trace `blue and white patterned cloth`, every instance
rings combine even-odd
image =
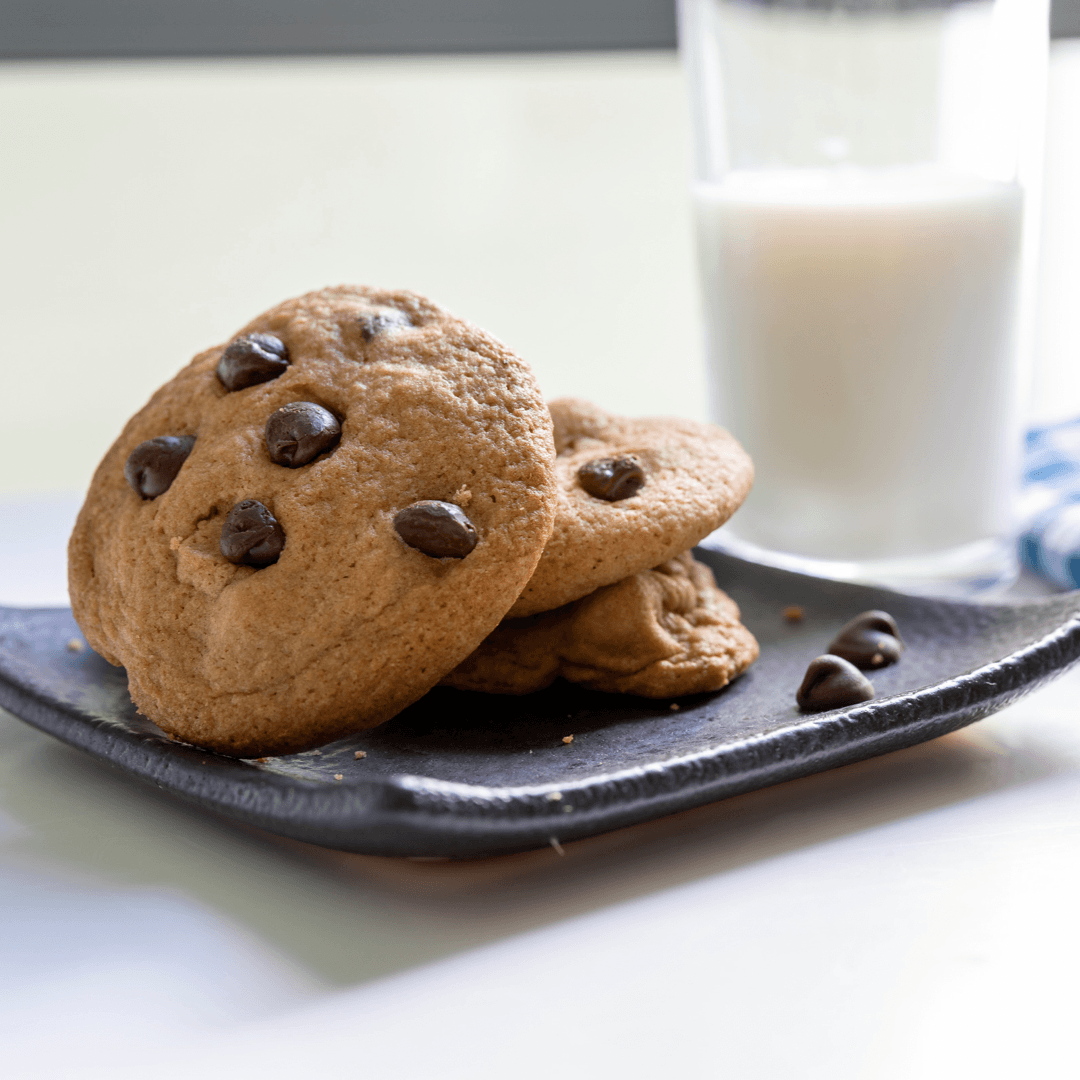
[[[1023,565],[1063,589],[1080,588],[1080,418],[1030,430],[1027,436],[1024,463],[1023,517],[1026,527],[1020,539],[1020,557]]]

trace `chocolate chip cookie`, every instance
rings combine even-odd
[[[552,529],[556,498],[551,420],[527,365],[498,341],[416,294],[343,285],[290,300],[257,317],[228,343],[198,355],[132,419],[98,468],[69,545],[69,584],[74,614],[89,643],[109,661],[125,666],[137,708],[172,735],[221,752],[248,757],[297,751],[382,722],[416,699],[474,650],[510,607],[530,576]]]
[[[669,560],[690,548],[726,521],[748,495],[754,474],[750,459],[730,434],[713,425],[678,419],[631,419],[614,416],[581,399],[561,399],[549,405],[554,424],[559,497],[555,528],[533,575],[509,614],[514,618],[551,610],[607,585]]]
[[[493,693],[524,694],[544,688],[558,676],[597,690],[653,697],[670,697],[721,689],[758,657],[758,643],[740,621],[737,605],[716,586],[710,569],[687,552],[653,569],[640,572],[555,611],[520,619],[508,619],[467,659],[442,680],[447,686]]]

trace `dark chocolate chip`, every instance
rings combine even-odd
[[[322,406],[311,402],[294,402],[284,406],[271,415],[265,426],[265,440],[270,457],[277,464],[292,468],[304,465],[312,461],[320,454],[330,449],[338,442],[341,432],[340,424],[334,415]]]
[[[256,567],[264,567],[277,562],[287,539],[281,525],[267,507],[257,500],[247,499],[236,504],[229,513],[223,525],[220,540],[220,549],[225,558],[234,563],[242,563]]]
[[[275,379],[285,372],[289,363],[289,351],[283,341],[274,335],[263,333],[254,333],[234,340],[224,351],[217,366],[217,375],[222,384],[230,391],[236,391]]]
[[[403,328],[412,325],[410,319],[401,311],[389,311],[372,314],[361,315],[358,320],[362,336],[365,341],[370,341],[379,334],[389,330]]]
[[[863,669],[876,669],[896,662],[905,648],[893,616],[883,611],[871,610],[860,614],[843,626],[828,648],[829,653],[839,656]]]
[[[136,447],[128,457],[124,467],[125,478],[134,491],[144,499],[153,499],[168,490],[183,464],[191,452],[195,442],[195,436],[160,436],[143,442]]]
[[[478,541],[478,535],[474,526],[458,506],[447,502],[427,500],[414,503],[398,512],[393,519],[394,528],[405,543],[432,557],[439,558],[463,558],[474,549]]]
[[[796,702],[803,711],[815,712],[858,704],[874,698],[874,689],[869,680],[854,665],[836,655],[822,655],[810,662],[802,683],[796,694]]]
[[[620,501],[635,495],[645,483],[645,473],[639,461],[633,456],[597,459],[584,464],[578,471],[578,479],[583,489],[592,496],[608,501]]]

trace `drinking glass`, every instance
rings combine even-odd
[[[680,0],[680,48],[688,72],[696,137],[695,207],[713,418],[739,437],[756,464],[755,490],[718,541],[745,556],[820,575],[942,594],[974,592],[1007,583],[1016,573],[1014,515],[1021,444],[1022,393],[1028,365],[1048,35],[1046,0]]]

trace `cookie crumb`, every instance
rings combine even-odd
[[[343,774],[339,773],[338,774],[334,774],[334,777],[335,781],[342,781],[343,779]]]
[[[563,797],[561,792],[556,791],[554,792],[549,792],[546,797],[550,801],[561,801]]]
[[[562,742],[568,745],[572,743],[574,739],[574,735],[573,734],[563,737]]]
[[[559,856],[565,856],[565,851],[555,836],[550,837],[550,844]]]
[[[172,551],[177,551],[180,547],[182,542],[182,538],[178,536],[173,536],[170,540],[169,546]]]
[[[255,759],[257,763],[264,764],[270,761],[270,757],[260,757]]]
[[[782,616],[786,622],[800,622],[804,617],[804,610],[801,606],[795,605],[789,605],[784,608],[782,612]]]
[[[70,638],[66,644],[67,651],[78,653],[83,651],[85,647],[84,643],[79,638]]]
[[[460,486],[451,497],[451,501],[464,509],[471,503],[473,496],[471,490],[465,485]]]
[[[359,750],[354,752],[354,759],[359,760],[364,759],[367,755],[367,751]]]
[[[679,711],[680,707],[678,703],[672,703],[668,706],[670,711]]]

